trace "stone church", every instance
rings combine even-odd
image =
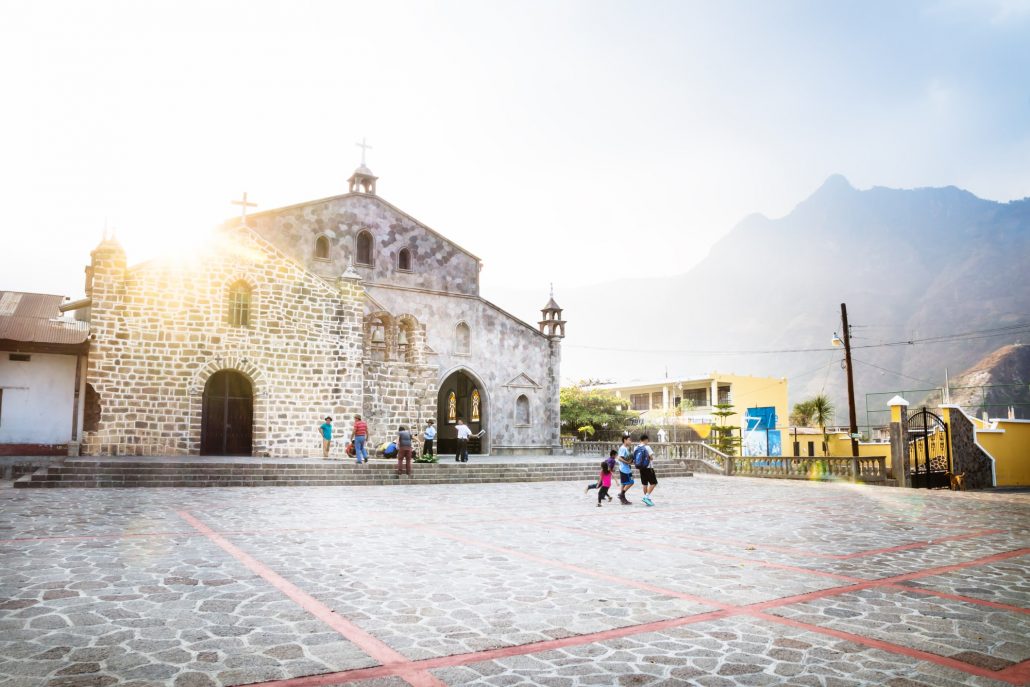
[[[374,444],[393,438],[399,425],[420,427],[433,418],[439,428],[438,453],[454,452],[455,424],[460,416],[481,437],[469,445],[475,452],[505,455],[559,450],[560,345],[565,323],[552,295],[536,327],[526,323],[479,296],[481,259],[376,195],[376,178],[363,162],[351,177],[349,193],[249,215],[222,225],[205,248],[186,260],[159,259],[130,267],[118,241],[107,237],[91,254],[82,304],[89,321],[90,342],[86,380],[99,406],[99,421],[83,438],[83,452],[96,455],[247,455],[277,457],[313,456],[320,445],[317,428],[324,416],[332,415],[338,429],[348,429],[356,413],[367,421]]]

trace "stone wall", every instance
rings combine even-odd
[[[85,433],[84,448],[87,454],[143,455],[199,453],[203,394],[208,377],[222,369],[236,369],[249,379],[254,390],[253,454],[278,457],[314,455],[320,446],[316,429],[325,414],[344,417],[359,412],[363,383],[361,359],[363,291],[358,280],[339,280],[335,286],[314,276],[248,229],[231,228],[220,231],[209,247],[195,253],[189,261],[157,260],[127,269],[124,251],[114,241],[106,241],[93,252],[87,295],[92,298],[91,327],[92,339],[86,379],[99,395],[101,413],[96,429]],[[242,279],[253,289],[250,325],[241,327],[229,325],[229,286]]]
[[[479,383],[485,406],[485,427],[484,450],[495,455],[548,452],[559,446],[559,413],[560,343],[541,334],[538,330],[479,297],[464,297],[415,289],[399,288],[383,284],[365,284],[370,297],[387,311],[409,313],[425,327],[425,341],[428,348],[427,362],[437,370],[434,389],[432,417],[436,417],[436,392],[451,373],[457,370],[465,371]],[[459,322],[467,323],[471,333],[470,347],[467,353],[460,350],[456,337],[456,327]],[[516,421],[516,402],[520,395],[526,395],[529,406],[530,423],[524,424]],[[453,428],[440,426],[442,437],[453,436]]]
[[[469,295],[478,295],[480,262],[476,257],[417,221],[377,196],[362,194],[347,194],[256,214],[248,219],[256,231],[314,273],[327,278],[334,278],[344,272],[351,257],[355,257],[355,268],[364,280],[375,283],[387,281],[396,285]],[[357,236],[362,231],[369,231],[374,238],[373,267],[358,264],[354,253]],[[315,258],[315,243],[319,236],[325,236],[331,245],[328,261]],[[411,270],[399,270],[399,252],[406,247],[411,253]]]
[[[965,474],[965,486],[970,489],[994,487],[993,463],[990,457],[975,441],[975,426],[958,406],[942,406],[948,414],[947,420],[951,443],[952,457],[952,473],[957,474]]]

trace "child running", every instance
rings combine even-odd
[[[646,433],[640,436],[640,442],[634,451],[633,458],[639,472],[644,494],[641,500],[648,506],[654,506],[651,495],[658,482],[653,466],[654,450],[648,445],[649,437]]]
[[[614,470],[617,463],[616,457],[618,452],[614,449],[611,449],[609,458],[604,463],[608,469],[607,471],[609,475],[607,487],[610,487],[610,473]],[[599,489],[602,485],[602,481],[600,478],[595,482],[589,483],[584,492],[588,494],[591,489]],[[605,489],[605,495],[608,501],[612,501],[611,497]]]
[[[601,471],[598,480],[599,487],[597,507],[601,507],[603,499],[607,497],[610,502],[611,498],[607,495],[611,485],[611,468],[607,460],[601,463]]]
[[[623,443],[617,453],[617,459],[619,463],[621,488],[619,495],[621,505],[629,505],[633,503],[626,498],[626,493],[635,483],[632,474],[632,468],[633,464],[630,450],[631,436],[627,433],[622,436]]]

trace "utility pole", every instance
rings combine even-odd
[[[852,456],[856,458],[859,456],[858,442],[855,437],[858,433],[857,426],[853,374],[850,341],[850,330],[847,315],[846,304],[841,303],[841,312],[843,328],[843,340],[845,352],[845,360],[847,376],[848,398]]]

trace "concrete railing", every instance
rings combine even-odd
[[[728,475],[793,479],[828,480],[846,480],[867,483],[885,483],[889,477],[886,466],[886,457],[753,457],[727,456],[709,445],[698,442],[650,443],[658,461],[667,460],[695,461],[695,469],[701,470],[701,464],[709,468],[706,472]],[[573,445],[573,455],[593,455],[604,457],[620,446],[620,442],[588,442],[576,441]]]
[[[884,484],[888,478],[886,466],[886,457],[842,457],[732,457],[729,474],[743,476],[814,480],[846,480],[856,482]]]
[[[656,461],[670,460],[689,461],[696,461],[709,467],[705,472],[724,473],[727,456],[707,444],[696,442],[667,442],[665,443],[650,443],[651,448],[655,451]],[[599,457],[607,457],[612,449],[617,450],[622,442],[590,442],[576,441],[573,447],[573,455],[595,455]]]

